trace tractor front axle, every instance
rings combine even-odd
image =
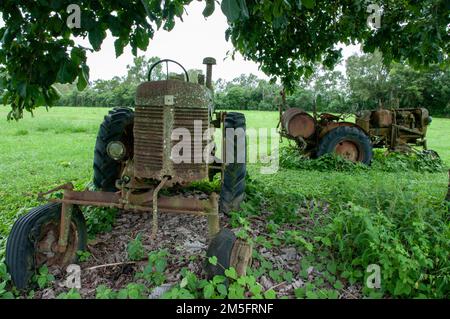
[[[115,193],[111,192],[95,191],[73,191],[73,184],[64,184],[45,193],[38,194],[40,198],[60,190],[64,189],[63,198],[54,198],[48,199],[49,202],[62,203],[62,207],[60,225],[60,233],[58,243],[58,251],[62,253],[66,250],[70,229],[70,222],[74,205],[81,206],[91,206],[115,208],[125,211],[129,211],[139,213],[153,213],[154,219],[157,213],[190,214],[199,217],[207,217],[208,225],[208,239],[212,239],[220,230],[218,207],[218,195],[213,192],[207,200],[202,200],[194,198],[187,198],[181,195],[171,196],[158,196],[158,189],[153,189],[148,191],[137,193],[126,190],[122,190]],[[157,224],[155,220],[153,230],[153,235],[156,236]]]

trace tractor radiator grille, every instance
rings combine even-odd
[[[205,131],[208,127],[208,109],[188,109],[176,108],[174,116],[174,128],[185,128],[189,130],[191,137],[191,156],[190,163],[182,163],[173,165],[177,172],[185,170],[193,170],[199,168],[199,164],[195,164],[195,162],[203,162],[203,150],[205,149],[207,141],[203,141],[203,135]],[[195,126],[195,121],[201,121],[202,125],[201,127],[200,134],[194,135]],[[177,143],[176,141],[173,143]]]
[[[136,172],[139,172],[138,176],[141,175],[145,175],[146,171],[154,172],[163,169],[164,131],[164,112],[163,107],[136,107],[134,126],[134,139],[135,143],[134,148],[134,163]],[[152,177],[150,176],[139,176],[142,177]]]
[[[208,126],[208,108],[187,108],[172,106],[137,106],[135,114],[134,133],[134,169],[137,177],[146,178],[150,178],[159,180],[166,176],[171,176],[173,181],[182,184],[196,180],[206,178],[208,170],[207,165],[203,159],[203,150],[208,142],[203,140],[203,135]],[[172,141],[172,134],[173,130],[178,128],[185,128],[190,132],[191,142],[191,156],[190,163],[185,163],[175,164],[171,158],[172,147],[181,141]],[[201,121],[201,126],[197,125],[197,134],[195,134],[195,121]],[[201,162],[195,164],[195,159]]]

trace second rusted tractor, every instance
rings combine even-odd
[[[207,272],[210,276],[223,273],[224,269],[233,266],[243,275],[251,259],[251,246],[238,240],[230,230],[220,228],[219,213],[227,213],[238,209],[244,197],[246,172],[245,155],[245,117],[239,113],[214,113],[212,101],[212,67],[215,63],[214,58],[205,58],[204,62],[207,66],[206,80],[202,74],[192,83],[186,70],[177,62],[170,60],[161,60],[150,68],[147,82],[141,84],[137,90],[135,108],[116,108],[109,112],[100,127],[96,142],[94,158],[94,183],[98,191],[75,191],[71,182],[44,193],[40,197],[62,190],[62,198],[49,198],[49,204],[36,208],[16,221],[7,241],[6,262],[14,284],[19,288],[25,288],[36,269],[44,265],[66,266],[76,261],[77,251],[85,251],[87,238],[85,221],[79,206],[113,207],[120,210],[142,214],[153,214],[152,238],[156,239],[159,213],[185,214],[207,218],[209,242],[207,256],[218,256],[217,267],[207,263]],[[181,190],[194,182],[213,177],[217,173],[221,174],[221,194],[210,193],[208,199],[186,197]],[[174,62],[183,69],[184,77],[172,77],[168,71],[166,80],[151,81],[152,70],[160,64]],[[222,128],[222,159],[218,160],[215,153],[214,128]],[[242,134],[228,134],[229,129],[240,130]],[[244,149],[237,149],[237,145],[244,145]],[[238,142],[239,135],[243,140]]]
[[[387,148],[394,151],[409,152],[412,146],[420,146],[427,151],[427,141],[426,137],[428,126],[432,123],[432,118],[429,114],[428,110],[424,108],[404,108],[388,110],[389,109],[367,110],[356,113],[356,124],[369,134],[375,148]]]
[[[432,120],[427,110],[423,108],[411,109],[395,109],[391,110],[381,109],[370,111],[361,111],[356,116],[356,123],[345,121],[341,116],[325,113],[311,115],[298,108],[291,108],[283,112],[280,106],[281,136],[295,141],[304,154],[311,157],[318,157],[330,153],[335,153],[353,162],[359,162],[370,165],[373,155],[373,148],[387,148],[392,151],[409,152],[413,150],[413,146],[420,146],[427,150],[426,136],[427,128]],[[434,156],[438,155],[433,151]]]

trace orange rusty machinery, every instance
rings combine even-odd
[[[316,132],[316,128],[317,124],[315,119],[310,115],[300,109],[294,108],[290,108],[283,113],[281,119],[282,127],[284,128],[286,136],[294,138],[301,138],[306,140],[312,137]]]
[[[432,121],[427,109],[421,108],[400,109],[386,110],[388,109],[368,110],[358,112],[355,123],[346,121],[341,116],[325,113],[311,115],[299,108],[290,108],[283,112],[280,105],[280,135],[295,142],[305,155],[312,157],[317,157],[334,152],[353,162],[359,162],[370,164],[373,153],[372,148],[387,148],[392,151],[411,152],[414,146],[422,146],[426,151],[427,147],[426,138],[427,128]]]
[[[404,108],[402,109],[392,109],[364,110],[356,114],[356,124],[362,128],[371,136],[374,147],[385,147],[392,150],[407,151],[411,149],[411,145],[417,146],[421,146],[425,149],[427,149],[426,135],[428,126],[431,124],[432,120],[428,110],[424,108]]]
[[[307,156],[314,157],[318,157],[328,153],[334,152],[353,162],[362,162],[369,165],[372,158],[372,150],[370,140],[368,136],[358,125],[349,122],[341,121],[340,117],[327,113],[323,113],[318,116],[313,116],[298,108],[290,108],[284,112],[280,112],[281,116],[280,121],[281,124],[280,135],[291,140],[295,141],[300,150]]]

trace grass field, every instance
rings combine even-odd
[[[43,109],[38,110],[32,119],[28,113],[20,122],[6,122],[6,115],[8,110],[4,107],[0,107],[0,130],[2,134],[0,145],[0,260],[7,235],[16,217],[23,214],[29,209],[39,204],[36,199],[36,194],[69,181],[82,188],[90,181],[92,174],[92,157],[98,127],[108,110],[104,108],[53,108],[47,112]],[[386,197],[394,200],[386,210],[416,204],[420,206],[416,201],[425,200],[427,204],[426,210],[435,209],[441,204],[447,190],[447,176],[445,172],[437,173],[402,172],[390,173],[369,170],[364,172],[335,172],[303,171],[283,169],[275,175],[259,175],[258,166],[250,166],[250,176],[267,188],[283,190],[283,194],[287,196],[325,201],[338,208],[350,202],[363,208],[370,209],[379,204],[378,210],[386,206],[382,202]],[[429,146],[440,154],[446,165],[450,167],[450,119],[434,119],[428,134]],[[260,128],[271,128],[277,126],[278,116],[277,112],[268,112],[246,111],[247,127]],[[412,203],[404,202],[407,197]]]

